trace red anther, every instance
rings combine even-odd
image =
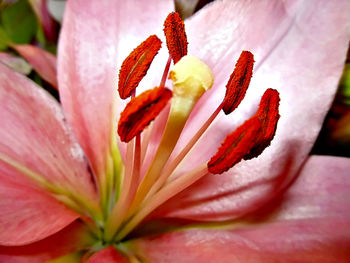
[[[251,150],[255,145],[255,139],[258,135],[261,128],[261,121],[257,118],[253,117],[245,122],[232,133],[228,135],[215,155],[211,159],[207,164],[209,172],[216,174],[220,174],[228,170],[243,159]]]
[[[273,89],[267,89],[261,99],[257,113],[254,115],[262,122],[262,129],[259,135],[256,139],[256,144],[249,154],[244,157],[245,160],[251,159],[260,155],[266,147],[268,147],[274,137],[276,130],[278,121],[280,116],[279,113],[279,103],[280,99],[278,91]]]
[[[248,88],[252,75],[253,70],[254,58],[252,53],[248,51],[242,51],[242,52],[237,62],[234,70],[230,77],[230,78],[226,86],[226,92],[225,96],[224,101],[223,111],[227,114],[231,113],[235,109],[236,109],[244,97]]]
[[[187,47],[188,43],[183,20],[182,20],[177,12],[171,12],[167,17],[164,23],[164,32],[166,37],[166,41],[169,53],[174,61],[174,64],[178,62],[182,57],[187,55]]]
[[[127,105],[122,113],[121,112],[120,119],[118,125],[118,133],[120,137],[122,142],[128,142],[137,135],[141,133],[158,115],[167,104],[169,100],[172,96],[172,92],[168,89],[163,87],[157,87],[153,89],[145,91],[138,96],[132,99]]]
[[[149,37],[130,53],[130,54],[124,61],[121,67],[119,74],[119,79],[118,88],[119,94],[122,99],[125,99],[131,95],[134,90],[135,90],[139,83],[146,74],[149,68],[151,63],[161,47],[161,41],[156,35],[152,35]]]

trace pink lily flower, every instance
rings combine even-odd
[[[146,178],[154,156],[159,146],[169,110],[165,109],[155,121],[147,140],[147,130],[127,144],[120,141],[116,129],[125,103],[118,97],[118,71],[128,54],[151,34],[161,37],[163,21],[174,8],[172,1],[69,0],[66,7],[58,50],[58,86],[62,106],[46,92],[24,76],[0,64],[0,262],[247,262],[348,262],[350,258],[349,158],[308,156],[336,90],[343,67],[350,36],[350,3],[346,1],[297,1],[259,0],[215,1],[185,22],[188,41],[188,53],[202,60],[212,71],[215,83],[196,103],[169,158],[171,163],[224,99],[226,84],[242,49],[254,53],[254,73],[244,99],[236,110],[229,115],[219,114],[200,139],[163,185],[150,196],[136,189],[142,176]],[[257,111],[260,99],[268,88],[277,89],[280,99],[278,127],[271,144],[256,158],[241,161],[223,174],[209,174],[206,165],[225,138]],[[136,92],[158,86],[169,56],[164,46],[152,63],[151,67]],[[161,165],[159,177],[171,168]],[[136,163],[137,153],[144,158],[142,163]],[[148,140],[148,148],[142,148]],[[172,86],[169,80],[165,87]]]

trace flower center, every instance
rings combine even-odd
[[[222,110],[228,115],[236,108],[244,98],[252,76],[254,59],[252,54],[248,51],[243,51],[226,86],[226,94],[224,100],[203,124],[177,155],[170,159],[174,149],[195,105],[205,92],[212,87],[214,80],[213,73],[207,65],[197,58],[187,54],[187,39],[183,22],[177,13],[173,12],[167,18],[164,24],[164,29],[169,53],[169,57],[159,86],[135,96],[137,86],[146,74],[154,58],[161,47],[161,41],[153,34],[142,43],[125,59],[120,70],[118,88],[119,94],[122,99],[132,97],[120,116],[118,127],[118,134],[122,142],[126,144],[126,156],[121,190],[114,189],[113,193],[117,192],[117,198],[111,198],[111,202],[103,211],[107,211],[107,217],[103,224],[103,233],[101,238],[104,242],[111,243],[119,242],[127,237],[130,232],[134,229],[155,209],[166,201],[198,180],[209,173],[218,174],[225,172],[238,162],[256,157],[269,145],[274,136],[278,120],[279,93],[275,90],[269,88],[262,98],[257,113],[239,127],[225,139],[218,151],[207,163],[199,164],[192,169],[180,175],[173,176],[175,170]],[[163,112],[168,114],[165,126],[161,128],[150,123],[170,104],[170,110]],[[147,151],[150,138],[157,134],[161,134],[158,146],[154,154]],[[168,77],[173,83],[172,91],[164,86]],[[175,64],[169,74],[171,60]]]

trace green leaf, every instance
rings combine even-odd
[[[46,41],[45,36],[43,30],[43,28],[40,23],[37,28],[36,34],[36,38],[42,46],[46,46]]]
[[[340,82],[340,92],[343,98],[343,102],[347,105],[350,106],[350,63],[347,63],[345,67],[342,78]]]
[[[8,45],[11,41],[9,37],[5,30],[0,26],[0,50],[6,50]]]
[[[16,2],[18,1],[16,0],[0,0],[0,10],[9,6],[15,3]]]
[[[3,27],[9,37],[14,43],[21,44],[29,43],[35,35],[37,31],[37,23],[36,18],[30,6],[26,0],[19,0],[18,2],[6,8],[1,11],[1,16]]]

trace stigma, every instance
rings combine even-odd
[[[214,80],[213,74],[210,68],[202,61],[194,56],[187,55],[182,57],[179,61],[174,67],[172,71],[170,71],[169,78],[173,81],[174,93],[178,96],[195,100],[196,101],[202,96],[204,92],[208,90],[212,87]]]
[[[174,172],[222,110],[227,115],[233,112],[239,105],[244,98],[253,74],[254,56],[250,51],[243,51],[237,61],[232,74],[228,78],[225,97],[218,107],[198,129],[194,136],[185,144],[177,155],[173,157],[173,151],[194,108],[205,92],[212,88],[214,84],[214,76],[209,66],[199,59],[188,54],[188,44],[184,23],[177,12],[171,12],[164,22],[164,29],[169,55],[159,85],[137,95],[137,87],[147,72],[162,43],[157,36],[152,35],[137,47],[125,60],[120,70],[118,89],[121,99],[131,98],[120,117],[118,125],[118,133],[121,141],[127,145],[123,183],[119,197],[112,210],[106,224],[107,233],[106,240],[118,242],[122,240],[140,224],[144,218],[160,205],[204,176],[211,174],[219,174],[224,173],[239,162],[259,157],[270,144],[275,134],[279,117],[279,92],[273,89],[268,89],[261,99],[260,105],[255,114],[234,131],[226,137],[220,146],[218,141],[218,149],[215,155],[204,163],[193,164],[193,169],[175,177]],[[157,136],[158,144],[156,150],[148,153],[150,138]],[[172,86],[166,87],[166,79],[172,80]],[[153,122],[161,115],[159,122]],[[174,65],[171,69],[171,61]]]

